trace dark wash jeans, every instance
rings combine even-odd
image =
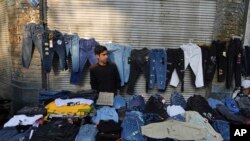
[[[250,76],[250,46],[245,46],[244,58],[243,58],[245,70],[245,74],[243,74],[247,77]]]
[[[213,45],[214,44],[216,48],[216,53],[217,69],[217,81],[220,82],[224,82],[226,77],[226,67],[227,63],[226,52],[226,42],[218,41],[214,41]]]
[[[167,86],[171,79],[174,69],[175,69],[177,73],[182,85],[182,89],[183,89],[184,79],[184,53],[182,49],[180,48],[178,49],[168,49],[167,52],[167,77],[168,75],[166,86]]]
[[[79,43],[80,51],[80,56],[79,71],[77,72],[72,72],[71,75],[70,83],[73,84],[77,84],[80,80],[80,76],[83,71],[85,65],[87,61],[88,60],[91,65],[92,65],[97,63],[97,60],[94,52],[94,48],[99,44],[94,38],[88,39],[83,39],[81,38],[79,42],[81,43]]]
[[[42,46],[43,54],[43,64],[46,72],[49,73],[51,70],[51,68],[54,56],[54,52],[55,54],[56,52],[59,57],[59,68],[60,70],[64,70],[66,67],[66,55],[65,44],[64,37],[62,33],[56,30],[54,31],[45,31],[43,35],[43,48]]]
[[[146,91],[148,91],[149,77],[149,50],[146,48],[144,48],[139,50],[137,49],[133,49],[131,52],[131,56],[129,61],[130,63],[130,74],[129,78],[128,83],[127,93],[131,95],[134,94],[134,87],[138,78],[139,74],[142,73],[143,73],[145,78],[146,78]]]
[[[234,39],[230,41],[230,46],[228,47],[227,58],[227,62],[226,85],[227,88],[231,88],[232,86],[232,82],[234,76],[235,83],[235,86],[233,87],[240,87],[241,85],[241,71],[242,63],[241,65],[242,49],[242,43],[240,39]]]
[[[22,63],[23,67],[28,68],[29,68],[33,53],[34,47],[38,48],[38,50],[41,56],[41,60],[43,60],[42,53],[42,35],[44,31],[44,27],[42,25],[34,23],[30,23],[26,25],[25,25],[23,33],[22,50]]]
[[[201,46],[202,56],[203,72],[204,80],[204,84],[206,85],[211,83],[213,79],[216,69],[216,50],[215,43],[214,41],[210,47],[206,46]]]

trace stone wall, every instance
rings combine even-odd
[[[243,36],[245,28],[244,23],[245,25],[246,20],[244,15],[247,8],[246,3],[248,2],[245,0],[217,0],[217,9],[215,22],[214,39],[225,40],[231,39],[232,35],[236,35]]]

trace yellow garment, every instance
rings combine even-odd
[[[48,114],[53,114],[68,115],[83,116],[90,112],[91,112],[92,108],[92,106],[91,105],[83,104],[67,106],[56,106],[55,101],[53,101],[47,105],[46,105],[45,109],[46,107]]]

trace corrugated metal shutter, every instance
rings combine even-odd
[[[11,69],[10,71],[11,66],[10,47],[9,41],[8,22],[7,3],[7,1],[5,0],[0,0],[0,39],[0,49],[1,53],[0,58],[0,86],[1,92],[0,96],[9,97],[11,80]]]
[[[182,44],[187,43],[191,37],[195,43],[210,43],[212,39],[216,12],[216,0],[173,0],[163,1],[141,0],[136,1],[132,0],[79,0],[70,1],[66,0],[61,0],[59,1],[48,1],[48,8],[47,21],[50,29],[56,29],[62,32],[77,32],[82,38],[89,37],[93,37],[100,42],[107,42],[111,40],[118,43],[123,43],[131,45],[134,48],[141,48],[145,47],[150,48],[156,48],[160,47],[171,48],[177,48]],[[49,74],[49,82],[50,89],[69,89],[75,91],[81,89],[89,89],[89,73],[86,68],[86,72],[83,78],[80,86],[74,86],[69,84],[70,75],[69,71],[60,72],[57,76],[53,73]],[[185,87],[184,96],[187,98],[194,94],[205,94],[205,89],[195,89],[191,84],[190,70],[185,72]],[[144,94],[146,98],[157,91],[153,90],[149,92],[151,94],[145,94],[145,81],[141,75],[136,86],[136,93],[140,94]],[[180,91],[180,86],[177,88],[168,88],[164,95],[168,99],[173,90]]]

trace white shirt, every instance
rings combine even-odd
[[[71,103],[72,104],[84,104],[91,105],[93,102],[93,100],[81,98],[66,99],[62,99],[59,98],[55,99],[55,102],[56,106],[66,106]]]
[[[185,71],[189,64],[196,77],[195,82],[196,87],[203,87],[204,85],[203,75],[202,58],[202,53],[200,47],[195,44],[191,43],[187,43],[189,44],[181,45],[180,49],[181,48],[184,52],[184,63],[185,65],[184,68]],[[173,86],[177,87],[177,86],[179,82],[179,78],[175,69],[170,80],[170,85]]]
[[[4,127],[13,127],[19,125],[32,125],[39,119],[43,117],[43,115],[25,116],[27,115],[14,115],[9,121],[4,124]]]

